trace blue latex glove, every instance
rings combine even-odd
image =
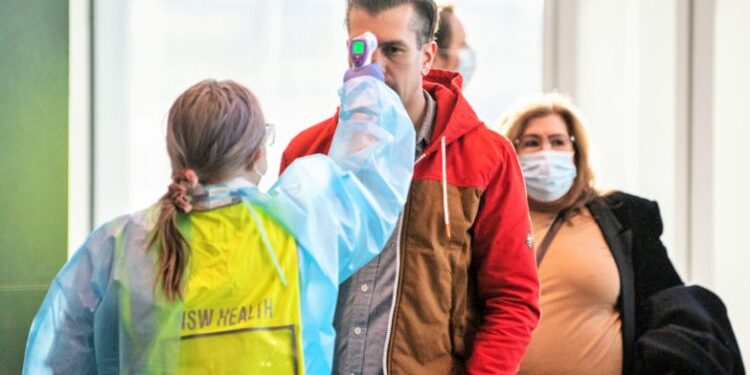
[[[363,76],[370,76],[375,78],[381,81],[384,81],[384,75],[382,69],[380,65],[376,63],[372,63],[359,68],[352,68],[346,71],[343,81],[346,82],[353,78]]]

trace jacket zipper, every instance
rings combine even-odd
[[[391,307],[390,309],[383,355],[383,374],[388,375],[387,362],[388,352],[392,330],[398,288],[401,270],[400,258],[401,238],[403,226],[403,211],[399,217],[398,230],[396,244],[396,274],[394,278],[393,290]]]
[[[383,375],[388,375],[388,369],[387,362],[391,336],[393,328],[393,319],[394,319],[396,303],[398,291],[398,286],[400,281],[401,267],[400,255],[401,249],[401,242],[403,227],[403,221],[404,213],[406,210],[406,206],[403,212],[399,215],[397,239],[396,240],[396,274],[394,278],[392,301],[390,309],[383,354]],[[415,166],[422,160],[423,160],[426,155],[424,152],[415,162]]]

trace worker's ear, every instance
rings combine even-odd
[[[258,149],[252,159],[247,168],[248,174],[250,177],[250,181],[257,185],[265,174],[268,168],[267,155],[266,147],[261,145]]]

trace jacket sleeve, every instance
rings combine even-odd
[[[110,271],[113,254],[113,241],[106,228],[102,227],[90,235],[85,243],[65,265],[54,279],[40,308],[32,324],[27,342],[23,370],[23,374],[93,374],[97,373],[94,349],[94,315],[101,301],[110,279]]]
[[[328,156],[318,154],[297,159],[292,162],[269,192],[269,209],[293,234],[320,269],[334,280],[341,282],[379,253],[394,229],[406,199],[413,171],[414,159],[414,128],[398,96],[381,81],[367,76],[347,80],[340,92],[341,104],[338,122]]]
[[[530,223],[525,186],[517,158],[510,143],[504,137],[499,146],[502,162],[483,195],[479,214],[473,230],[473,262],[476,273],[478,290],[482,311],[481,323],[476,333],[471,355],[466,368],[468,374],[516,374],[540,315],[538,303],[539,289],[534,253],[532,248]]]

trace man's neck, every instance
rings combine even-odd
[[[414,125],[415,129],[418,134],[422,126],[426,112],[427,107],[427,103],[425,98],[423,89],[420,89],[410,102],[405,103],[405,108],[410,118]]]

